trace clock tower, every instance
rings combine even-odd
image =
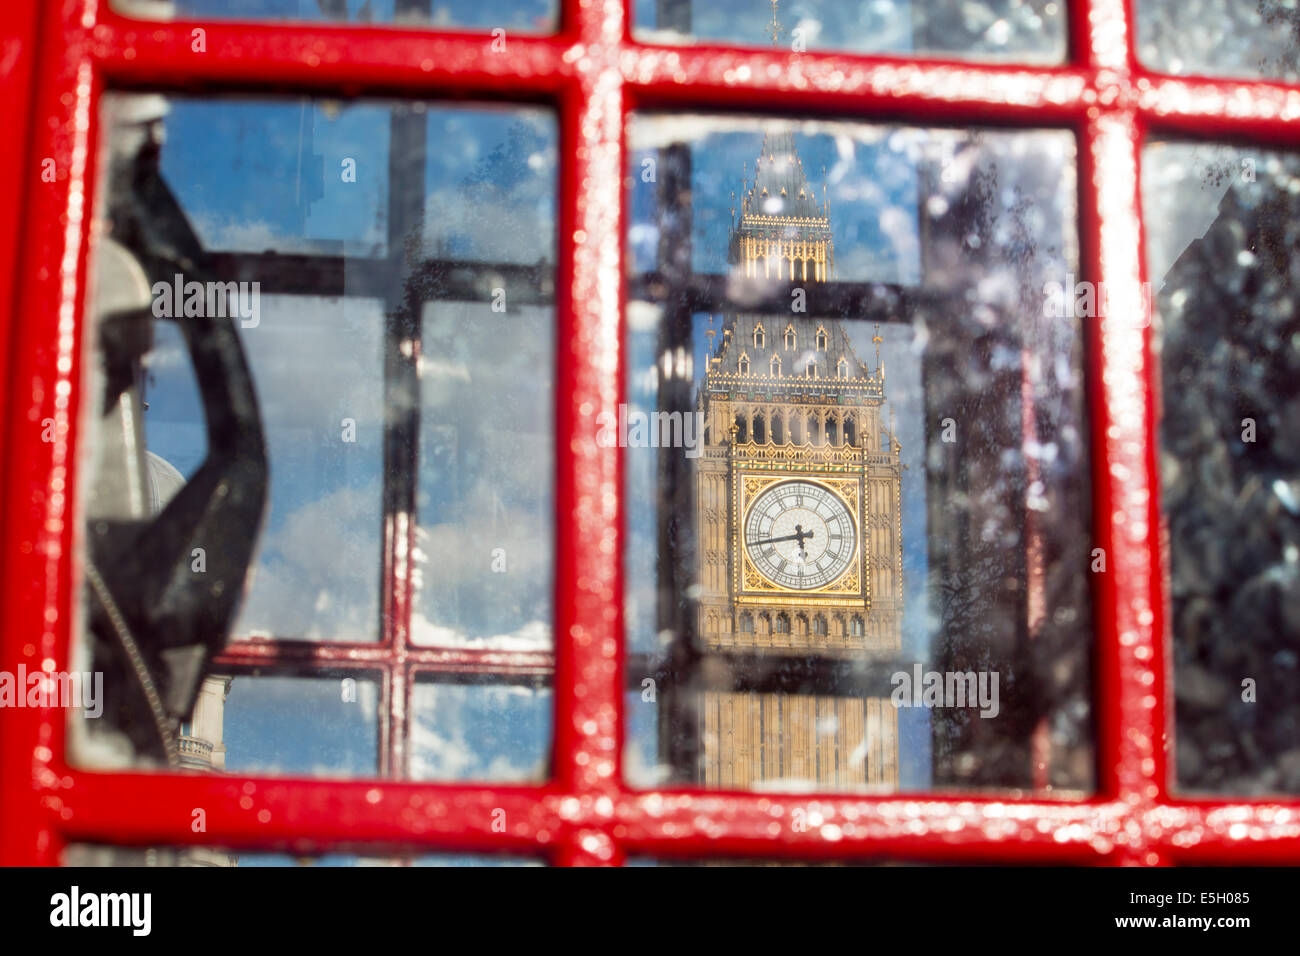
[[[809,670],[877,656],[895,658],[901,650],[902,570],[899,445],[883,413],[887,387],[876,325],[874,368],[862,364],[840,322],[809,317],[793,308],[789,315],[726,315],[718,336],[711,328],[707,368],[697,396],[707,435],[694,475],[698,597],[696,631],[702,663],[721,658]],[[779,788],[781,780],[832,790],[892,790],[898,787],[898,713],[886,697],[836,694],[821,684],[808,693],[785,690],[701,690],[696,700],[699,783],[725,789]],[[768,134],[751,179],[743,183],[739,217],[733,220],[729,258],[738,277],[804,285],[826,282],[835,275],[828,203],[816,201],[789,133]]]

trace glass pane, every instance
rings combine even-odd
[[[271,464],[270,511],[262,536],[248,601],[234,631],[240,636],[352,641],[378,640],[379,577],[384,421],[384,323],[382,303],[365,299],[300,296],[265,296],[262,322],[241,332],[261,407]]]
[[[1162,381],[1160,432],[1161,499],[1168,559],[1176,725],[1176,784],[1186,790],[1247,795],[1300,792],[1300,702],[1294,691],[1300,679],[1300,461],[1300,321],[1295,308],[1297,225],[1300,220],[1300,156],[1214,144],[1153,143],[1144,150],[1142,180],[1149,274],[1155,290],[1155,341]]]
[[[411,778],[425,780],[463,780],[516,782],[538,782],[549,778],[550,741],[553,703],[550,689],[523,685],[464,685],[418,682],[413,697],[414,716],[411,743]]]
[[[304,775],[324,777],[371,777],[379,772],[379,725],[380,686],[370,674],[339,672],[310,678],[209,674],[200,682],[193,707],[175,729],[179,769],[201,772]],[[76,761],[102,767],[126,767],[141,759],[119,735],[105,731],[84,736],[78,732],[73,742]]]
[[[231,680],[226,699],[225,769],[237,773],[311,774],[315,777],[368,777],[378,772],[378,726],[376,716],[380,694],[374,681],[335,675],[334,679],[276,678],[251,678],[240,676]]]
[[[557,144],[553,116],[537,110],[488,111],[439,109],[428,113],[428,139],[439,147],[428,152],[424,169],[430,192],[425,200],[424,239],[425,254],[443,259],[481,261],[533,267],[511,271],[510,275],[526,276],[529,284],[511,289],[509,299],[494,301],[494,312],[513,314],[517,305],[553,295],[554,232]]]
[[[242,773],[279,773],[320,776],[372,776],[378,772],[378,726],[379,686],[373,680],[342,675],[329,678],[233,677],[227,692],[223,744],[225,749],[224,770]]]
[[[1091,536],[1081,323],[1059,300],[1076,269],[1075,143],[1062,131],[957,131],[834,123],[766,122],[718,116],[633,116],[629,245],[637,271],[630,279],[627,404],[618,418],[597,422],[599,440],[627,448],[628,768],[638,786],[682,781],[732,789],[909,791],[950,787],[1084,791],[1094,785],[1089,698]]]
[[[1061,0],[787,0],[771,3],[755,0],[635,0],[636,38],[644,42],[667,43],[700,42],[776,46],[792,51],[837,50],[856,53],[941,55],[983,60],[1012,60],[1030,63],[1062,63],[1066,54],[1065,2]]]
[[[112,0],[114,8],[125,14],[152,19],[190,19],[195,20],[223,18],[340,23],[363,25],[435,26],[441,28],[500,29],[506,31],[501,52],[507,50],[509,32],[542,33],[554,30],[558,8],[556,0],[378,0]]]
[[[117,94],[106,97],[91,321],[82,504],[87,544],[85,661],[104,674],[103,721],[83,720],[73,738],[91,763],[220,767],[187,730],[204,678],[234,673],[225,738],[241,736],[226,769],[269,772],[530,778],[545,771],[551,724],[540,686],[549,680],[552,612],[556,129],[553,115],[543,110],[256,98],[203,99]],[[284,727],[315,722],[288,742],[273,735],[275,721],[229,722],[284,704]],[[467,749],[463,760],[406,746],[412,728]],[[454,691],[436,698],[402,677],[433,663]],[[337,664],[367,672],[340,692]],[[328,743],[364,729],[367,745]],[[331,689],[311,698],[306,689],[321,675]],[[499,733],[482,716],[495,706]]]
[[[1195,0],[1191,4],[1172,0],[1137,0],[1137,33],[1139,58],[1150,68],[1166,73],[1275,79],[1294,83],[1300,75],[1300,7],[1292,0]]]
[[[551,646],[553,506],[553,314],[551,308],[528,304],[494,311],[490,304],[451,303],[426,305],[423,321],[423,350],[419,364],[422,390],[415,604],[410,640],[420,645],[546,650]]]
[[[161,172],[202,245],[212,251],[341,254],[357,257],[384,256],[388,237],[389,177],[384,165],[392,130],[392,109],[385,104],[306,100],[248,100],[173,98],[157,104],[165,133],[160,160]],[[139,96],[122,120],[139,120],[155,101]]]

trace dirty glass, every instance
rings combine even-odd
[[[1136,0],[1138,56],[1152,70],[1181,75],[1224,76],[1283,80],[1294,83],[1300,78],[1300,5],[1290,0]]]
[[[781,0],[776,4],[765,0],[636,0],[634,36],[644,42],[679,44],[695,42],[774,46],[790,51],[834,50],[858,53],[953,56],[980,60],[1061,63],[1066,53],[1065,0]]]
[[[89,377],[82,502],[88,541],[84,662],[104,675],[104,719],[73,721],[79,759],[102,766],[145,764],[246,772],[437,779],[539,779],[549,771],[553,520],[554,305],[556,138],[554,117],[547,110],[244,97],[221,99],[112,94],[105,98],[93,295],[85,341]],[[254,444],[260,432],[265,466],[265,515],[228,504],[252,500],[259,485]],[[194,508],[214,461],[227,469]]]
[[[226,679],[224,709],[219,722],[213,720],[211,733],[204,725],[206,714],[196,711],[194,720],[182,724],[182,752],[191,739],[201,747],[207,738],[215,738],[221,762],[213,761],[214,768],[241,773],[286,773],[315,776],[370,776],[378,772],[378,724],[379,684],[362,673],[355,676],[334,675],[308,678],[239,676]],[[298,715],[311,713],[314,719],[303,722]]]
[[[346,24],[351,26],[384,25],[492,30],[497,52],[507,53],[510,33],[516,31],[523,34],[548,32],[554,29],[558,10],[558,0],[112,0],[113,7],[123,14],[150,19],[226,19],[290,21],[308,23]]]
[[[418,507],[421,517],[414,554],[416,594],[410,637],[417,645],[546,650],[551,646],[553,503],[552,479],[553,337],[551,308],[534,303],[493,310],[490,304],[429,303],[423,314],[423,351],[419,361],[422,388],[418,475]]]
[[[1281,152],[1203,143],[1156,142],[1144,148],[1142,176],[1147,265],[1156,305],[1153,340],[1160,371],[1159,467],[1163,541],[1168,558],[1169,634],[1172,643],[1176,731],[1176,784],[1184,790],[1246,795],[1300,792],[1300,703],[1294,691],[1300,680],[1300,419],[1300,318],[1296,313],[1297,247],[1300,236],[1300,157]]]
[[[1091,576],[1106,572],[1104,554],[1092,551],[1083,350],[1086,313],[1077,300],[1075,141],[1066,132],[958,130],[687,115],[633,115],[630,124],[626,405],[593,424],[599,441],[626,448],[627,768],[634,785],[692,784],[729,789],[919,791],[948,787],[1083,793],[1094,784],[1090,703]]]
[[[552,695],[549,688],[525,684],[509,685],[455,684],[421,681],[415,686],[413,726],[411,740],[411,779],[424,780],[495,781],[517,783],[542,781],[549,777]]]

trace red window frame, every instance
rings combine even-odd
[[[1071,802],[950,793],[879,797],[633,790],[622,782],[624,655],[622,643],[622,466],[618,448],[600,448],[589,422],[617,407],[623,389],[624,119],[631,109],[762,109],[848,118],[1068,127],[1079,138],[1081,266],[1085,276],[1134,290],[1145,277],[1138,184],[1141,144],[1154,132],[1295,147],[1300,138],[1300,87],[1270,82],[1171,77],[1137,63],[1131,0],[1071,0],[1069,63],[1058,67],[1026,67],[713,46],[661,47],[632,41],[628,0],[565,0],[556,36],[509,38],[509,55],[491,55],[486,34],[299,24],[134,21],[113,13],[105,0],[8,0],[0,24],[9,69],[0,73],[0,122],[19,134],[19,148],[0,153],[0,172],[18,195],[0,210],[0,355],[10,373],[0,435],[4,452],[0,669],[66,666],[72,630],[77,422],[82,395],[80,350],[99,99],[107,88],[541,100],[557,109],[561,139],[557,321],[555,653],[538,659],[399,660],[400,652],[379,651],[365,669],[390,668],[394,687],[422,665],[489,671],[554,667],[553,778],[537,786],[454,785],[388,781],[91,772],[66,765],[62,713],[18,708],[0,714],[0,862],[54,864],[68,842],[223,846],[246,850],[513,853],[565,864],[620,864],[630,855],[928,859],[950,861],[1166,864],[1300,862],[1300,801],[1192,799],[1171,796],[1168,780],[1172,734],[1155,452],[1156,373],[1146,326],[1089,327],[1095,540],[1111,558],[1096,590],[1098,790],[1090,799]],[[191,29],[206,29],[206,54],[191,53]],[[193,807],[206,808],[207,832],[191,831]],[[56,160],[57,182],[40,181],[44,158]],[[42,421],[53,418],[56,441],[41,441]]]

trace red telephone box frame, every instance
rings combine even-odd
[[[9,373],[0,430],[4,450],[1,669],[66,667],[73,607],[77,411],[82,398],[79,342],[86,282],[98,99],[106,88],[523,99],[552,103],[560,117],[558,309],[554,779],[537,786],[447,785],[385,781],[88,772],[65,764],[63,713],[17,708],[0,714],[0,862],[55,864],[67,842],[225,846],[249,851],[488,852],[544,856],[559,864],[620,864],[628,855],[926,859],[950,861],[1096,863],[1300,862],[1300,802],[1176,798],[1169,790],[1171,716],[1155,461],[1156,374],[1144,321],[1089,327],[1096,540],[1111,559],[1096,591],[1098,791],[1080,802],[956,794],[876,797],[632,790],[623,783],[622,466],[618,449],[598,447],[590,422],[619,403],[623,384],[624,119],[635,108],[764,110],[851,118],[1063,127],[1079,137],[1081,269],[1110,288],[1138,288],[1144,274],[1138,181],[1141,143],[1153,131],[1293,148],[1300,139],[1300,87],[1268,82],[1171,77],[1146,70],[1136,61],[1130,0],[1072,0],[1070,63],[1059,67],[1025,67],[714,46],[666,47],[633,42],[626,0],[565,0],[559,34],[508,38],[508,54],[493,54],[486,34],[297,24],[133,21],[111,12],[107,0],[10,0],[0,18],[0,117],[21,148],[0,153],[0,171],[15,188],[0,211],[0,349]],[[206,53],[191,52],[192,29],[206,30]],[[206,833],[190,829],[195,807],[206,809]],[[55,160],[56,182],[40,178],[45,158]],[[55,441],[41,440],[45,420],[55,424]]]

